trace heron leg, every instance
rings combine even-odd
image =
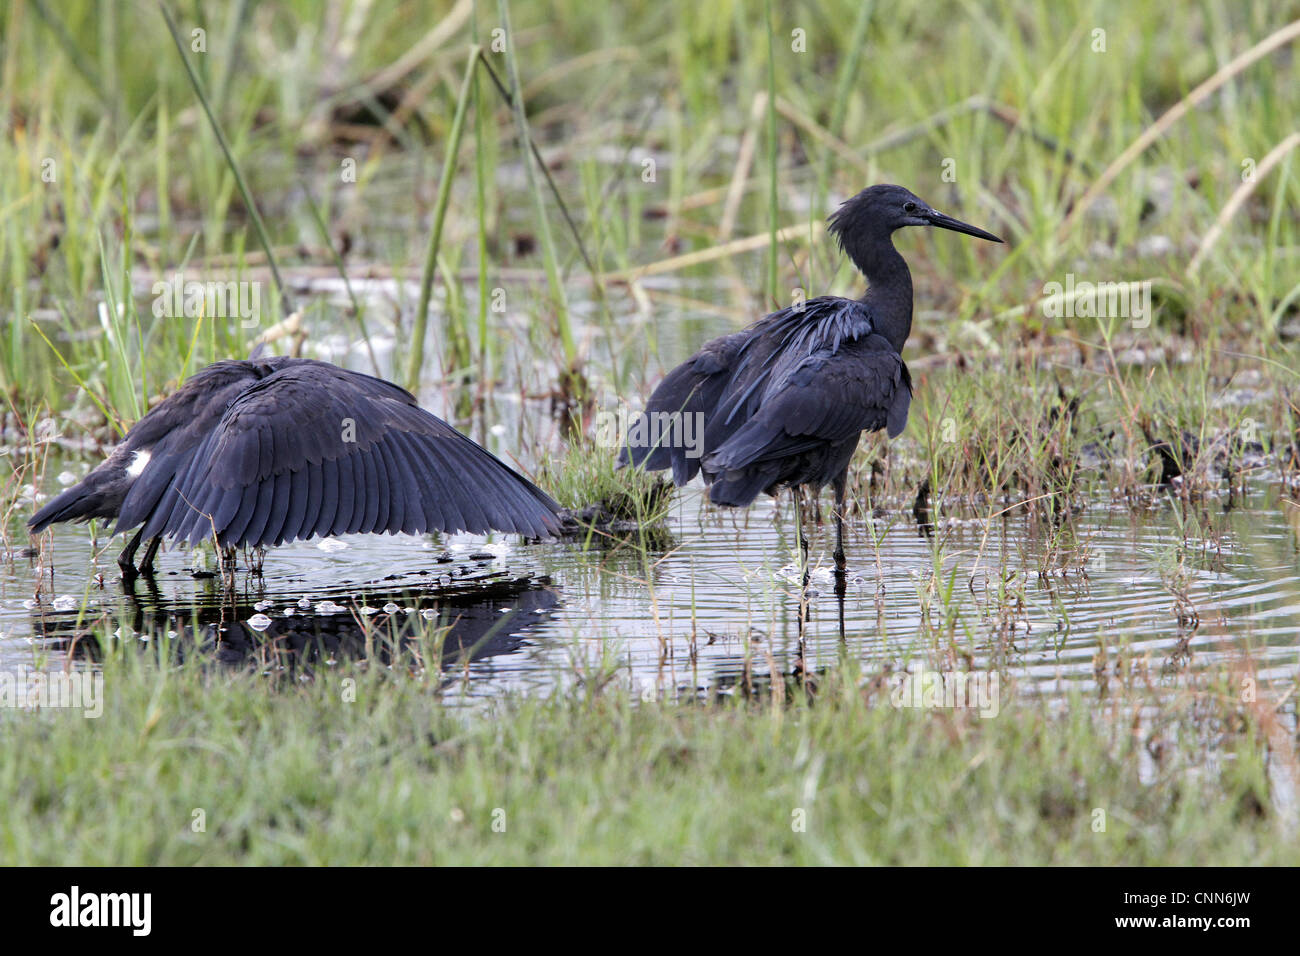
[[[117,562],[124,578],[128,580],[132,579],[137,575],[137,570],[134,564],[134,556],[142,541],[143,535],[143,527],[141,527],[118,556]]]
[[[807,674],[807,661],[806,654],[807,640],[806,629],[809,607],[806,595],[800,598],[798,613],[798,630],[796,650],[792,671],[793,676],[797,678],[804,678]]]
[[[846,571],[846,559],[843,540],[843,531],[847,478],[847,469],[833,481],[835,500],[836,544],[834,555],[835,564],[837,573],[842,574]]]
[[[845,608],[846,588],[846,575],[842,574],[836,574],[835,591],[837,600],[839,635],[842,642],[846,641]]]
[[[138,571],[147,577],[152,578],[154,573],[153,563],[161,542],[161,536],[156,536],[151,538],[139,565]]]
[[[809,580],[808,551],[808,543],[803,526],[803,510],[802,491],[801,487],[796,485],[792,489],[792,493],[795,507],[796,525],[796,535],[800,557],[803,586],[807,587]]]

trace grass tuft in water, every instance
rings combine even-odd
[[[540,482],[569,513],[571,534],[623,540],[638,536],[649,550],[662,550],[671,540],[665,524],[674,498],[674,487],[662,475],[631,467],[618,467],[616,453],[598,443],[585,441],[572,445],[567,454],[543,465],[540,470]]]

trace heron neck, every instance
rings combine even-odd
[[[868,280],[868,288],[861,301],[868,306],[876,329],[900,354],[910,333],[912,321],[913,291],[910,273],[905,261],[895,248],[890,237],[884,236],[856,251],[852,257],[855,264]]]

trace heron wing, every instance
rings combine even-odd
[[[750,421],[770,399],[773,383],[780,381],[802,362],[820,354],[835,354],[852,343],[872,335],[871,317],[864,304],[858,300],[829,296],[815,298],[769,315],[748,330],[749,340],[736,361],[733,375],[724,388],[709,423],[705,438],[706,449],[711,452],[720,448]]]
[[[244,390],[229,405],[174,482],[144,531],[194,541],[215,534],[223,545],[271,545],[315,535],[348,533],[500,530],[541,537],[558,528],[555,501],[453,427],[420,408],[409,392],[380,379],[311,360],[294,360]]]
[[[114,534],[148,521],[171,488],[177,475],[187,469],[196,452],[220,419],[227,403],[270,372],[271,366],[264,362],[226,360],[214,363],[196,372],[173,394],[153,408],[132,427],[123,440],[122,447],[132,454],[139,448],[149,448],[149,459],[137,478],[132,482],[121,504]]]
[[[821,348],[836,350],[844,343],[871,333],[871,318],[862,301],[826,295],[770,314],[741,332],[710,340],[700,351],[670,372],[652,394],[643,414],[630,422],[629,434],[637,434],[641,441],[624,447],[619,460],[632,461],[654,470],[672,467],[676,485],[685,485],[700,469],[701,457],[720,447],[758,411],[764,394],[784,360],[806,357]],[[677,412],[694,415],[693,430],[684,429],[679,437],[667,430],[675,426],[670,416]],[[696,444],[685,448],[677,438],[693,437]]]
[[[673,469],[674,483],[680,486],[689,482],[698,471],[702,447],[686,447],[681,437],[687,434],[702,439],[711,416],[735,370],[736,362],[750,338],[750,332],[740,332],[710,340],[695,354],[668,373],[651,395],[644,411],[630,420],[626,442],[620,454],[621,464],[633,463],[651,470]],[[691,416],[689,430],[674,423],[687,421],[686,416]],[[683,428],[676,436],[673,428]]]
[[[761,395],[756,411],[704,460],[705,475],[736,471],[755,464],[785,458],[858,437],[861,432],[885,429],[894,438],[905,426],[911,395],[910,377],[900,356],[879,336],[871,335],[841,346],[838,351],[823,348],[803,357],[795,357],[779,364]]]

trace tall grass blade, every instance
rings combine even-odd
[[[329,252],[343,282],[351,303],[361,337],[365,345],[375,375],[380,376],[381,372],[365,322],[364,307],[356,295],[347,273],[345,265],[329,234],[329,230],[322,213],[309,188],[303,183],[303,192],[309,209],[317,226],[322,241]]]
[[[187,75],[212,129],[234,178],[238,189],[252,220],[255,231],[262,246],[279,295],[284,315],[290,315],[294,312],[293,304],[276,262],[272,246],[260,213],[226,139],[221,126],[213,112],[201,82],[187,56],[185,46],[173,17],[165,4],[160,0],[159,6],[173,39]]]
[[[778,145],[776,111],[775,44],[771,0],[765,0],[765,8],[767,31],[767,75],[768,93],[766,105],[767,115],[768,187],[768,215],[770,240],[768,247],[768,288],[769,306],[776,307],[782,300],[778,288],[778,276],[779,250],[777,239],[779,213],[778,196]]]
[[[418,391],[434,276],[437,267],[443,227],[457,164],[457,158],[472,82],[480,57],[480,47],[472,44],[457,100],[456,109],[448,138],[441,181],[437,195],[431,232],[421,284],[420,295],[412,333],[406,378],[406,387],[414,393]],[[447,282],[455,281],[450,275]]]
[[[567,365],[572,371],[577,358],[576,345],[572,336],[567,298],[558,267],[558,261],[541,190],[527,149],[531,139],[523,102],[522,87],[519,77],[514,35],[509,20],[509,0],[499,0],[500,19],[507,38],[506,51],[507,68],[513,95],[513,109],[521,148],[524,152],[524,165],[528,187],[534,203],[547,278],[556,309],[556,326]],[[539,165],[545,170],[545,165],[539,159]]]

